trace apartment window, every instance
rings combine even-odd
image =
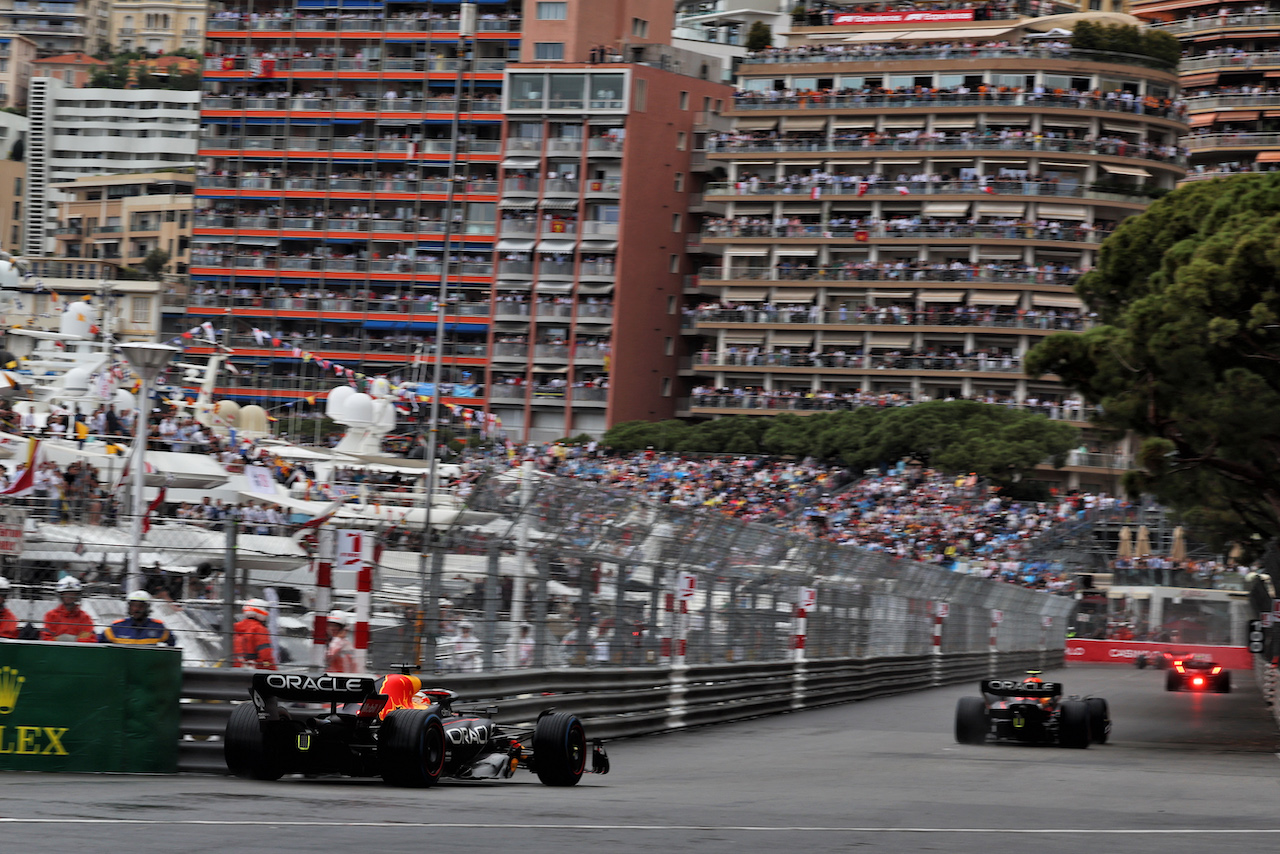
[[[670,356],[674,355],[674,339],[671,337],[665,337],[664,342],[664,353],[666,356]]]
[[[723,99],[716,99],[715,104],[715,108],[714,112],[717,114],[721,113],[723,109]]]
[[[712,106],[712,100],[708,95],[703,98],[702,108],[703,112],[710,113]]]
[[[681,91],[679,97],[679,108],[682,110],[689,110],[689,93],[686,91]]]
[[[535,59],[540,60],[549,60],[556,61],[563,60],[564,56],[564,43],[535,43]]]
[[[667,298],[667,310],[669,315],[675,315],[677,312],[677,301],[675,295],[669,295]]]
[[[648,38],[649,28],[649,21],[638,18],[632,18],[631,31],[633,37],[642,38]]]
[[[661,381],[661,395],[664,397],[670,397],[672,393],[672,382],[670,377],[663,377]]]
[[[672,214],[672,231],[679,234],[682,230],[682,216],[679,212]]]
[[[537,2],[536,7],[536,20],[567,20],[567,2]]]
[[[74,70],[65,70],[63,73],[63,83],[70,85],[74,85]]]
[[[686,150],[687,146],[687,132],[678,132],[677,134],[676,149],[682,151]]]
[[[637,111],[645,111],[647,108],[647,80],[637,79],[635,82],[635,95],[633,101],[633,109]]]
[[[131,302],[131,321],[135,324],[148,324],[151,317],[151,298],[135,296]]]
[[[685,175],[681,172],[676,172],[674,180],[674,188],[675,192],[684,192]]]
[[[673,254],[669,256],[669,269],[671,273],[678,273],[680,269],[680,259],[678,255]]]

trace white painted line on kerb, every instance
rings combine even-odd
[[[1251,829],[1233,828],[1206,829],[1192,828],[1134,828],[1112,829],[1082,828],[945,828],[939,827],[775,826],[599,824],[524,824],[502,823],[504,829],[539,830],[723,832],[772,833],[964,834],[1015,834],[1031,836],[1066,835],[1252,835],[1257,834],[1280,835],[1280,828]],[[493,823],[366,821],[309,821],[95,818],[40,818],[0,817],[0,825],[107,825],[330,828],[344,827],[365,828],[444,829],[493,829]]]

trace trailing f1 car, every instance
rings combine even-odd
[[[1101,698],[1064,697],[1061,683],[1043,681],[1034,670],[1023,680],[988,679],[980,682],[981,697],[963,697],[956,706],[955,738],[961,744],[983,744],[989,739],[1030,743],[1053,743],[1072,748],[1087,748],[1092,741],[1103,745],[1108,739],[1111,727],[1107,702]]]
[[[1213,691],[1219,693],[1229,693],[1231,689],[1230,672],[1204,654],[1196,654],[1184,656],[1173,656],[1166,674],[1166,691],[1190,690],[1202,692]]]
[[[442,688],[423,689],[417,677],[398,674],[381,679],[335,674],[318,676],[278,673],[257,673],[253,678],[249,702],[236,706],[225,730],[224,756],[228,767],[235,776],[271,781],[289,773],[379,776],[388,784],[411,787],[430,787],[442,777],[472,780],[510,778],[520,766],[535,773],[544,785],[575,786],[587,771],[588,743],[583,724],[575,715],[548,709],[541,712],[532,726],[509,726],[495,722],[496,706],[480,710],[454,709],[459,694]],[[609,760],[601,742],[592,744],[590,773],[608,774]],[[281,704],[323,704],[302,712]]]

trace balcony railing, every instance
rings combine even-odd
[[[696,355],[692,362],[694,370],[710,368],[811,368],[864,371],[950,372],[1017,374],[1022,372],[1021,358],[1016,356],[968,357],[935,355],[904,355],[884,354],[856,355],[825,353],[813,356],[808,353],[786,353],[781,351],[759,352],[735,352],[712,353],[704,351]],[[744,351],[758,348],[738,348]]]
[[[1128,101],[1118,96],[1111,99],[1090,94],[1066,95],[997,92],[981,94],[935,93],[843,94],[813,93],[802,95],[787,95],[770,93],[738,92],[734,98],[734,111],[754,113],[778,110],[859,110],[910,109],[960,107],[976,110],[1001,107],[1031,109],[1063,108],[1142,115],[1182,121],[1184,111],[1179,107],[1144,101],[1139,95]],[[999,124],[998,117],[993,117],[989,123]]]
[[[998,180],[984,184],[974,181],[899,182],[879,182],[862,186],[856,183],[793,184],[789,182],[765,182],[717,183],[706,185],[705,194],[709,197],[724,197],[785,196],[792,200],[810,199],[815,189],[819,196],[902,196],[900,188],[906,188],[910,195],[952,195],[1045,196],[1086,199],[1098,201],[1146,204],[1147,198],[1120,193],[1096,191],[1087,188],[1032,180],[1022,181]]]
[[[393,234],[434,235],[443,233],[445,224],[437,220],[420,220],[332,218],[307,216],[291,217],[204,214],[195,217],[195,227],[208,229],[275,230],[282,228],[286,230],[303,230]],[[495,224],[491,222],[473,221],[464,224],[463,232],[467,234],[490,235],[494,233]]]
[[[851,410],[864,407],[885,408],[886,404],[876,399],[876,395],[867,395],[820,390],[808,392],[752,394],[730,392],[710,394],[693,394],[689,400],[690,407],[700,409],[727,409],[805,411]],[[1094,411],[1074,404],[1069,406],[1055,403],[1032,406],[1025,403],[1004,402],[997,404],[1007,408],[1023,410],[1044,415],[1052,420],[1087,421]],[[909,401],[900,405],[911,405]]]
[[[796,310],[749,307],[730,309],[711,309],[695,312],[692,316],[699,329],[702,324],[792,325],[852,327],[875,326],[944,326],[1053,331],[1083,331],[1093,324],[1071,312],[1054,309],[1034,309],[1030,312],[976,308],[971,311],[962,305],[963,311],[945,307],[922,311],[910,311],[869,308],[856,308],[849,310],[830,310],[810,309]],[[784,304],[789,301],[781,295],[773,301]],[[707,327],[703,331],[713,335],[715,330]],[[921,301],[927,302],[927,294],[921,293]],[[982,297],[974,297],[975,303]]]
[[[248,296],[225,294],[190,294],[184,300],[184,304],[198,308],[260,308],[287,311],[313,312],[327,315],[352,313],[359,315],[370,313],[422,314],[437,315],[437,303],[434,294],[423,292],[379,299],[333,298],[312,298],[274,295],[261,293]],[[445,315],[488,318],[490,309],[489,303],[451,303],[445,303]]]
[[[192,252],[191,267],[224,267],[250,272],[277,271],[307,271],[319,273],[413,273],[421,275],[440,275],[443,267],[438,261],[390,260],[373,260],[342,258],[329,258],[303,255],[295,256],[267,254],[245,254],[241,255],[212,252]],[[450,275],[482,277],[492,275],[492,263],[459,263],[455,262],[450,265]]]
[[[286,111],[290,114],[309,111],[326,112],[407,112],[411,113],[430,112],[452,112],[456,109],[463,113],[501,113],[501,100],[463,99],[461,103],[453,99],[433,98],[371,98],[354,97],[320,98],[289,96],[279,97],[215,96],[203,98],[202,108],[208,110],[263,110]]]
[[[1220,69],[1238,71],[1280,65],[1280,51],[1271,51],[1243,52],[1209,56],[1185,57],[1179,62],[1179,69],[1182,74]]]
[[[877,152],[972,151],[976,152],[999,151],[1042,152],[1049,155],[1080,154],[1132,157],[1184,165],[1185,157],[1173,146],[1155,145],[1145,142],[1092,142],[1055,138],[1020,138],[1000,139],[994,135],[962,139],[914,139],[880,138],[873,141],[869,138],[789,140],[708,140],[708,153],[715,155],[754,155],[772,152],[788,153],[807,152],[826,154],[872,154]]]
[[[1280,133],[1221,133],[1219,134],[1202,134],[1183,137],[1181,141],[1186,148],[1192,151],[1210,148],[1223,147],[1271,148],[1280,146]]]
[[[448,140],[425,140],[415,141],[400,139],[372,140],[374,139],[268,136],[220,136],[203,132],[200,137],[201,146],[206,149],[222,149],[282,153],[292,151],[318,151],[375,152],[409,154],[411,143],[418,154],[430,153],[447,154],[453,150],[453,143]],[[500,143],[496,140],[468,140],[462,148],[471,153],[498,153]]]
[[[862,63],[905,62],[947,60],[968,62],[977,59],[1025,59],[1031,61],[1055,61],[1105,63],[1115,65],[1130,65],[1169,71],[1174,71],[1174,64],[1152,57],[1112,52],[1036,46],[1025,42],[1020,44],[998,47],[962,47],[951,45],[935,47],[901,47],[893,44],[886,50],[883,45],[861,50],[855,48],[839,52],[830,52],[814,48],[772,50],[747,56],[743,61],[744,65],[785,65],[825,63]]]
[[[308,18],[294,17],[292,5],[278,10],[288,16],[284,18],[269,17],[274,10],[263,10],[260,16],[238,18],[219,18],[208,20],[209,31],[294,31],[300,33],[323,32],[383,32],[400,34],[405,33],[458,33],[458,20],[441,19],[410,16],[393,18],[373,17],[335,18]],[[520,18],[477,19],[477,32],[519,32],[521,25]]]
[[[860,242],[872,239],[899,239],[922,240],[980,238],[1099,243],[1109,235],[1110,231],[1082,225],[1071,225],[1054,228],[1027,224],[1005,225],[956,223],[952,225],[879,225],[862,227],[824,223],[811,223],[783,226],[712,222],[703,229],[701,236],[708,239],[762,238],[825,239]]]
[[[388,192],[434,194],[447,194],[450,182],[440,180],[412,180],[392,177],[367,179],[322,177],[238,177],[234,175],[214,176],[198,176],[196,186],[202,188],[267,190],[312,190],[324,192]],[[496,194],[498,189],[497,181],[472,180],[455,186],[457,192],[471,194]]]
[[[884,267],[859,267],[851,263],[847,265],[837,264],[806,267],[734,268],[702,267],[698,275],[704,281],[798,281],[842,283],[852,281],[905,283],[919,281],[957,283],[963,282],[1053,285],[1073,286],[1082,274],[1078,272],[1007,271],[975,265],[946,269],[916,269],[909,267],[898,269],[891,265]]]

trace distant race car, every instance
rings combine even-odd
[[[1166,691],[1185,691],[1231,693],[1230,672],[1204,654],[1190,654],[1183,656],[1173,656],[1166,674]]]
[[[495,722],[496,706],[480,710],[454,709],[459,694],[442,688],[423,689],[417,677],[393,674],[382,679],[334,674],[318,676],[278,673],[257,673],[253,678],[249,701],[235,707],[225,730],[224,754],[228,768],[236,776],[271,781],[289,773],[379,776],[392,786],[429,787],[443,777],[471,780],[510,778],[519,767],[533,771],[546,786],[573,786],[587,773],[588,752],[592,755],[590,773],[608,774],[610,761],[599,740],[589,749],[583,725],[576,715],[545,709],[531,726],[511,726]],[[321,704],[306,710],[281,704]]]
[[[982,696],[961,698],[956,706],[955,739],[961,744],[982,744],[989,740],[1056,744],[1072,748],[1087,748],[1091,743],[1106,744],[1111,728],[1108,705],[1105,699],[1070,697],[1064,700],[1062,683],[1043,681],[1034,671],[1024,679],[983,679],[979,685]]]

